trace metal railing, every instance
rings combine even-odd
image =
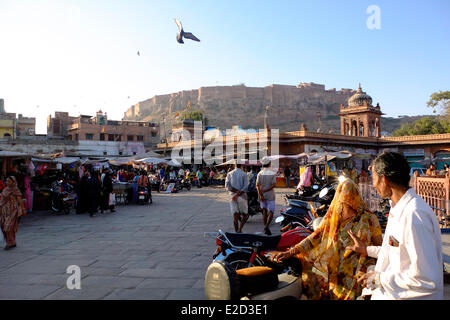
[[[450,175],[442,176],[419,176],[417,171],[411,181],[411,186],[414,187],[416,194],[423,198],[424,200],[431,208],[435,213],[439,220],[442,227],[450,227]],[[372,211],[381,210],[380,203],[382,199],[373,186],[371,179],[370,177],[359,182],[360,191],[363,199]]]

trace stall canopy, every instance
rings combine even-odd
[[[62,157],[60,158],[53,158],[55,159],[49,158],[32,158],[32,160],[33,162],[52,163],[71,164],[80,161],[80,158],[78,157]]]
[[[139,163],[154,164],[158,164],[162,163],[167,164],[168,162],[169,161],[160,158],[146,157],[148,158],[136,159],[135,162]]]
[[[146,152],[146,153],[133,156],[133,159],[138,160],[136,159],[153,158],[163,158],[163,155],[161,155],[153,151],[148,151],[150,152]]]
[[[216,165],[216,167],[229,165],[233,165],[237,162],[238,162],[245,166],[260,166],[262,165],[260,161],[258,160],[249,160],[243,159],[239,160],[233,159],[231,160],[230,160],[218,165]]]
[[[174,167],[181,167],[182,165],[181,163],[176,160],[171,160],[167,162],[168,165]]]
[[[272,161],[282,159],[296,159],[307,158],[309,163],[316,164],[325,161],[325,159],[328,161],[335,159],[341,159],[345,160],[350,158],[354,155],[352,153],[343,151],[344,152],[328,152],[312,153],[306,154],[308,153],[303,153],[295,155],[277,155],[267,156],[262,159],[264,160],[268,160]]]
[[[109,163],[112,165],[118,166],[127,165],[133,165],[131,164],[135,163],[135,159],[132,157],[128,157],[124,158],[113,158],[109,159]]]
[[[0,157],[31,157],[31,156],[25,153],[18,152],[14,151],[9,151],[3,150],[1,151],[0,152]]]
[[[278,155],[266,156],[262,159],[267,160],[265,159],[272,161],[282,159],[298,159],[303,158],[308,156],[308,154],[304,153],[300,153],[302,154],[292,155]]]
[[[350,159],[353,155],[352,153],[344,152],[320,152],[322,153],[317,153],[308,155],[308,162],[313,164],[317,164],[326,161],[328,161],[336,159],[345,160]]]

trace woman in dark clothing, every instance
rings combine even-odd
[[[102,188],[103,193],[102,194],[101,213],[102,213],[110,208],[111,212],[115,212],[114,207],[114,205],[109,205],[109,200],[111,192],[112,194],[113,189],[112,182],[112,178],[110,173],[109,170],[107,170],[103,179]]]
[[[87,195],[89,212],[91,217],[96,216],[94,215],[98,212],[98,208],[100,204],[101,184],[101,182],[97,172],[92,172],[90,177],[87,182]]]
[[[82,177],[77,187],[77,204],[76,213],[79,214],[86,213],[88,210],[88,199],[87,188],[89,176],[89,174],[87,171]]]

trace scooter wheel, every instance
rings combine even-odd
[[[223,260],[229,263],[229,264],[232,270],[237,270],[249,267],[249,263],[251,256],[251,254],[243,252],[237,252],[230,254]],[[250,266],[251,267],[258,266],[262,266],[263,264],[258,260],[260,259],[255,259],[255,261]]]

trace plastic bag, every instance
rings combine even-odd
[[[116,203],[115,195],[114,193],[110,193],[109,198],[109,203],[110,207],[111,205],[115,205]]]

